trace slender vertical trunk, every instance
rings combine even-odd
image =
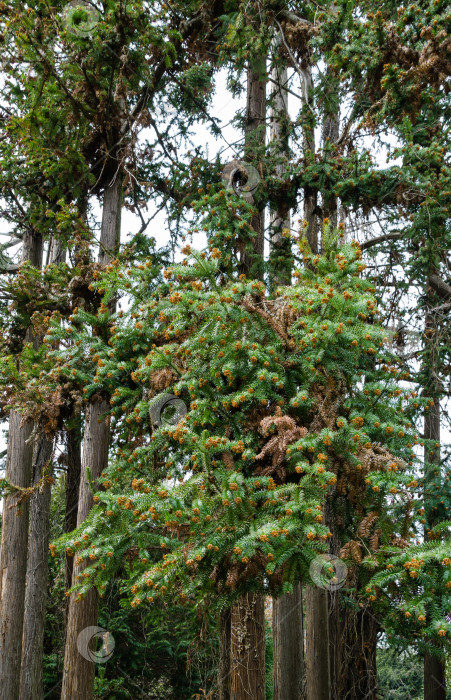
[[[33,486],[39,486],[30,499],[30,528],[28,542],[28,561],[27,566],[21,675],[20,680],[20,697],[32,700],[40,700],[43,696],[43,670],[42,665],[45,617],[48,585],[48,557],[50,526],[51,483],[48,479],[51,475],[49,464],[52,458],[53,440],[42,433],[35,443],[33,459]]]
[[[10,495],[4,498],[0,561],[0,686],[3,697],[13,700],[18,699],[22,648],[22,635],[24,612],[29,510],[29,504],[26,499],[18,508],[18,495]],[[32,421],[24,421],[18,412],[12,410],[10,414],[8,444],[5,477],[11,484],[22,487],[30,487],[33,450],[30,440],[32,431]],[[42,261],[42,237],[25,233],[23,243],[22,262],[28,261],[40,269]],[[28,330],[26,341],[34,341]]]
[[[250,63],[247,76],[247,101],[245,131],[245,159],[258,168],[258,164],[253,156],[254,150],[263,147],[265,143],[266,125],[266,57],[259,57]],[[264,234],[264,227],[265,223],[264,208],[251,218],[251,225],[255,232],[251,248],[243,251],[241,263],[241,273],[248,274],[252,271],[252,277],[263,278]]]
[[[76,528],[77,524],[78,498],[80,482],[81,468],[81,428],[79,416],[74,416],[74,420],[77,424],[66,430],[67,469],[66,482],[66,504],[64,528],[64,532],[71,532]],[[73,557],[66,556],[65,569],[65,586],[67,590],[72,586]]]
[[[331,694],[330,677],[328,627],[328,602],[327,591],[321,588],[308,586],[305,590],[306,594],[306,670],[307,696],[308,700],[330,700]]]
[[[218,700],[231,700],[230,689],[231,651],[231,609],[226,609],[221,612],[219,624],[220,628],[219,633],[220,634],[218,676]]]
[[[428,530],[436,525],[438,520],[434,507],[434,503],[430,501],[429,492],[431,482],[435,482],[440,471],[441,457],[440,453],[441,427],[440,399],[441,387],[438,378],[438,360],[437,321],[434,313],[430,311],[435,305],[435,295],[428,280],[426,295],[427,310],[425,321],[425,332],[426,342],[424,366],[425,374],[425,380],[424,395],[432,400],[433,404],[425,414],[424,427],[425,448],[424,453],[424,487],[425,491],[424,500],[426,522],[425,527],[425,539],[428,539]],[[425,652],[424,657],[424,700],[446,700],[446,662],[435,655]]]
[[[232,607],[231,618],[230,693],[231,700],[265,700],[265,637],[264,598],[260,595],[247,593]],[[254,167],[258,167],[252,155],[255,148],[264,147],[266,126],[266,57],[258,57],[249,64],[247,79],[247,103],[245,133],[245,160],[254,161]],[[264,234],[264,210],[257,213],[251,220],[252,227],[256,233],[252,243],[252,250],[243,250],[241,262],[241,273],[259,278],[263,278]],[[221,657],[226,653],[222,649]],[[226,640],[221,639],[221,644]]]
[[[265,631],[264,596],[251,593],[247,593],[232,607],[231,616],[231,673],[230,694],[231,700],[265,700]]]
[[[273,700],[300,700],[303,686],[304,668],[304,652],[302,590],[299,583],[291,594],[286,594],[273,601]],[[289,238],[284,238],[283,231],[290,228],[290,212],[285,202],[281,201],[277,209],[271,212],[270,249],[271,276],[275,286],[290,284],[291,276],[289,256],[291,243]],[[287,69],[276,64],[271,72],[272,84],[271,127],[270,137],[275,153],[288,157],[288,143],[285,126],[288,119],[288,104],[286,87],[287,79]],[[282,176],[285,168],[284,164],[278,164],[277,169],[278,176]],[[278,42],[275,46],[275,54],[277,54]]]
[[[446,685],[446,671],[445,662],[441,659],[429,653],[425,653],[424,658],[424,700],[446,700],[447,696]]]
[[[81,601],[74,592],[70,595],[63,676],[63,682],[61,698],[65,700],[87,700],[92,697],[95,671],[94,663],[80,654],[77,648],[78,635],[87,627],[96,625],[98,610],[98,595],[96,589],[91,589]],[[109,410],[109,402],[97,396],[89,404],[87,408],[81,477],[80,482],[77,522],[77,526],[81,525],[93,506],[93,497],[89,486],[86,468],[90,468],[93,480],[99,477],[107,462],[108,452],[108,421],[103,417]],[[74,585],[79,581],[86,564],[84,562],[80,564],[74,563],[72,581]]]
[[[317,587],[308,586],[305,595],[306,617],[305,621],[306,633],[306,639],[305,660],[307,695],[308,700],[330,700],[331,694],[329,644],[328,591]],[[307,224],[307,239],[312,253],[317,253],[319,249],[318,234],[318,226],[316,210],[317,204],[317,190],[307,186],[304,191],[304,217]],[[304,134],[304,147],[309,160],[315,157],[315,140],[313,127],[306,118],[306,123],[303,130]],[[304,72],[304,101],[308,102],[311,97],[313,82],[310,65]]]
[[[377,636],[379,629],[379,624],[369,608],[358,608],[356,601],[354,605],[345,607],[337,603],[337,618],[338,628],[332,639],[337,648],[335,653],[330,656],[332,682],[331,680],[330,698],[338,700],[344,698],[351,700],[376,700],[379,696],[377,688],[377,666],[376,662]],[[341,592],[337,591],[339,597]]]
[[[120,240],[122,197],[122,177],[121,173],[117,173],[114,181],[110,186],[105,189],[103,201],[100,247],[98,258],[99,263],[103,264],[107,264],[118,251]]]
[[[70,595],[65,651],[61,700],[92,700],[95,670],[94,663],[80,654],[77,648],[77,638],[84,628],[97,625],[98,603],[98,593],[93,589],[80,601],[75,593]],[[77,520],[77,528],[81,525],[93,506],[93,497],[89,486],[86,469],[90,470],[93,480],[98,479],[108,463],[109,421],[105,416],[109,413],[109,400],[96,394],[90,401],[86,409],[82,467],[80,479]],[[122,195],[122,179],[119,172],[113,184],[105,190],[103,208],[99,258],[99,262],[106,264],[116,252],[119,245]],[[74,585],[81,575],[85,564],[73,564],[72,581]]]
[[[270,250],[271,276],[274,286],[288,284],[291,280],[291,263],[290,259],[291,241],[289,237],[284,237],[284,231],[290,229],[290,213],[285,200],[280,200],[277,208],[271,212],[270,229]],[[271,129],[270,137],[277,153],[288,157],[288,140],[286,136],[286,125],[288,118],[288,101],[285,86],[287,82],[287,69],[276,65],[271,72],[272,84]],[[284,164],[280,163],[277,167],[277,175],[282,178],[285,168]]]
[[[18,496],[7,496],[4,500],[2,530],[0,585],[1,600],[0,623],[0,683],[4,697],[13,700],[19,697],[19,682],[21,661],[22,633],[24,610],[29,510],[28,500],[24,500],[19,508],[17,506]],[[20,487],[29,487],[31,474],[32,448],[30,441],[33,426],[29,420],[23,423],[21,415],[15,411],[10,411],[9,432],[6,468],[6,477],[9,482]]]
[[[304,638],[302,588],[299,583],[290,594],[286,594],[273,601],[273,700],[300,700],[303,694],[304,674]]]
[[[308,66],[304,71],[304,84],[303,88],[304,92],[303,97],[306,120],[303,129],[304,150],[306,162],[314,162],[315,156],[315,142],[314,127],[311,119],[307,118],[308,112],[308,106],[313,90],[313,80],[311,66]],[[306,235],[310,248],[314,253],[318,252],[318,237],[317,204],[318,194],[317,189],[308,186],[304,188],[304,218],[307,223]]]
[[[30,499],[30,507],[28,542],[28,556],[26,580],[25,605],[22,646],[22,657],[20,683],[20,697],[26,697],[32,700],[39,700],[43,694],[43,672],[42,667],[45,619],[48,584],[48,552],[50,529],[51,480],[47,480],[53,470],[49,466],[53,450],[53,438],[45,434],[37,423],[34,431],[39,434],[35,437],[32,470],[32,484],[36,488]],[[48,244],[47,262],[58,263],[64,261],[65,253],[60,240],[54,237]],[[39,337],[33,340],[37,344],[42,341]]]
[[[66,251],[61,240],[57,237],[53,237],[49,246],[48,255],[48,261],[56,265],[60,263],[65,262],[66,258]]]
[[[336,112],[328,112],[324,117],[322,133],[322,140],[324,153],[331,144],[336,143],[339,137],[339,106],[337,105]],[[323,218],[329,218],[331,227],[335,229],[338,223],[338,204],[336,195],[330,190],[325,190],[322,194]],[[327,74],[331,80],[331,72],[328,67]]]

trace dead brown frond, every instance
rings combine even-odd
[[[299,440],[307,434],[307,429],[302,426],[298,426],[293,418],[287,415],[283,415],[280,407],[277,407],[274,416],[267,416],[260,421],[260,432],[265,437],[270,435],[276,430],[277,434],[270,438],[256,457],[257,460],[271,459],[271,463],[257,468],[254,473],[264,476],[270,475],[276,473],[279,478],[283,481],[286,477],[286,471],[283,465],[286,455],[287,447],[291,444]]]

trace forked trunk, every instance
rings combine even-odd
[[[43,696],[43,654],[45,619],[48,583],[48,551],[50,527],[51,482],[48,478],[52,475],[51,461],[53,449],[53,439],[45,434],[37,423],[35,430],[38,434],[35,438],[33,455],[32,476],[32,483],[35,489],[30,499],[30,521],[28,537],[28,555],[22,649],[22,658],[20,684],[20,696],[36,700]],[[47,261],[57,265],[65,260],[65,251],[60,240],[53,237],[48,244]],[[41,343],[41,338],[34,338],[35,344]]]
[[[0,560],[0,686],[3,697],[14,700],[19,697],[19,690],[24,612],[29,510],[29,504],[26,499],[17,509],[18,496],[13,494],[5,497],[3,504],[3,513]],[[24,487],[30,487],[32,466],[33,448],[30,439],[32,431],[32,421],[23,421],[20,414],[13,410],[10,414],[5,478],[13,485]],[[40,270],[42,260],[42,239],[39,235],[25,234],[23,241],[22,262],[28,261]],[[26,339],[29,343],[34,340],[29,330]]]

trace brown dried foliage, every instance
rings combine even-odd
[[[150,376],[151,386],[156,392],[160,392],[164,390],[173,384],[176,378],[175,372],[169,368],[164,368],[153,372]]]
[[[362,551],[361,544],[354,540],[348,542],[340,549],[339,556],[342,559],[350,559],[358,564],[360,564],[362,560]]]
[[[256,457],[257,460],[271,459],[271,463],[257,468],[254,473],[264,476],[270,475],[275,473],[283,482],[286,478],[286,471],[283,463],[286,457],[286,451],[288,446],[302,438],[307,434],[307,429],[302,426],[298,426],[293,418],[287,415],[283,415],[280,407],[277,406],[275,416],[267,416],[260,421],[260,431],[265,438],[271,434],[274,425],[278,433],[270,438]]]

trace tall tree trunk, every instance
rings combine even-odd
[[[265,688],[265,631],[264,596],[251,593],[247,593],[232,607],[231,614],[231,671],[230,694],[231,700],[265,700],[266,695]]]
[[[87,700],[92,697],[95,671],[94,663],[79,653],[77,646],[78,637],[84,628],[97,625],[98,595],[96,590],[92,588],[81,601],[73,591],[70,598],[66,640],[62,691],[61,698],[65,700]],[[82,469],[80,483],[77,522],[77,527],[81,525],[89,513],[93,505],[93,497],[89,486],[86,468],[91,470],[93,480],[97,479],[107,464],[109,431],[108,421],[105,416],[109,409],[109,402],[96,395],[87,407],[83,451]],[[80,564],[74,563],[72,581],[74,585],[79,581],[86,565],[84,562]]]
[[[446,671],[445,662],[436,656],[425,652],[424,659],[424,700],[446,700],[447,696],[446,685]]]
[[[40,431],[34,442],[32,473],[32,484],[36,488],[30,499],[30,506],[28,542],[28,556],[26,580],[25,605],[22,645],[22,656],[20,686],[20,696],[36,700],[43,696],[43,672],[42,668],[45,620],[48,584],[48,552],[50,528],[51,482],[46,477],[51,477],[52,469],[48,467],[53,451],[53,438],[46,435],[41,427],[37,423],[33,432]],[[65,252],[58,238],[53,237],[48,244],[47,262],[57,264],[65,260]],[[39,345],[43,339],[35,337],[34,342]]]
[[[436,315],[430,311],[436,304],[435,294],[428,278],[427,282],[426,299],[427,308],[425,320],[425,333],[426,341],[424,367],[425,375],[424,395],[432,400],[433,404],[425,414],[424,425],[424,437],[425,441],[424,458],[424,486],[425,492],[424,501],[426,522],[425,527],[425,539],[428,539],[428,530],[436,525],[438,520],[434,507],[434,503],[430,501],[428,494],[431,482],[435,482],[440,471],[441,465],[440,443],[441,437],[441,424],[440,401],[441,387],[438,378],[438,351],[439,342],[437,338],[438,331]],[[446,662],[435,655],[424,652],[424,700],[446,700]]]
[[[342,604],[340,590],[331,595],[337,595],[338,600],[335,609],[337,613],[337,629],[331,636],[329,627],[329,643],[333,642],[336,646],[335,653],[330,655],[331,673],[331,679],[330,698],[338,700],[345,698],[349,700],[376,700],[379,696],[377,688],[377,666],[376,662],[377,636],[379,625],[369,607],[359,608],[355,600],[353,606],[349,605],[345,608]],[[355,588],[359,587],[358,580]]]
[[[0,686],[3,697],[13,700],[19,697],[19,690],[24,612],[29,510],[29,504],[26,499],[17,509],[18,495],[10,495],[4,498],[0,561]],[[12,484],[21,487],[30,487],[33,450],[30,440],[32,432],[32,421],[23,421],[19,413],[12,409],[10,416],[5,478]],[[42,265],[42,240],[40,236],[26,233],[23,242],[22,262],[28,261],[38,269]],[[29,342],[34,340],[29,330],[25,339]]]
[[[330,678],[328,628],[328,602],[327,591],[321,588],[308,586],[305,590],[306,598],[306,673],[307,695],[308,700],[330,700],[331,694]]]
[[[303,696],[304,674],[304,638],[302,588],[299,583],[290,594],[286,594],[273,601],[273,700],[299,700]]]
[[[245,160],[250,162],[254,167],[259,168],[259,163],[255,163],[254,150],[263,147],[265,143],[266,125],[266,57],[259,57],[250,63],[247,74],[247,101],[245,131]],[[255,214],[251,220],[251,225],[255,232],[255,236],[252,242],[252,251],[244,250],[242,255],[241,266],[241,272],[248,275],[252,268],[252,277],[263,278],[264,234],[265,221],[264,208]]]
[[[290,237],[284,237],[284,231],[290,229],[290,212],[285,199],[280,201],[277,208],[271,212],[270,227],[270,250],[271,276],[274,286],[290,284],[291,278],[291,267],[290,263],[291,243]],[[270,138],[278,154],[288,156],[288,144],[286,124],[288,119],[288,95],[285,87],[287,82],[287,69],[275,65],[271,72],[272,83],[270,133]],[[277,176],[282,177],[286,167],[282,163],[277,166]],[[275,45],[276,52],[279,45]]]
[[[273,700],[300,700],[303,686],[304,665],[303,612],[301,587],[299,583],[291,594],[285,594],[273,601]],[[288,141],[286,137],[286,123],[288,119],[288,98],[286,87],[288,77],[286,67],[281,68],[277,63],[280,42],[276,42],[274,49],[274,59],[275,65],[271,72],[272,93],[271,100],[270,138],[275,152],[288,158]],[[291,284],[291,273],[289,259],[291,240],[283,236],[283,231],[290,228],[290,212],[284,200],[277,209],[271,212],[270,249],[271,277],[275,286]],[[285,168],[282,163],[276,167],[278,175],[282,176]]]
[[[230,700],[265,700],[265,637],[264,598],[260,595],[247,593],[232,607],[231,615]],[[265,145],[266,117],[266,57],[259,57],[250,63],[247,76],[247,102],[245,132],[245,159],[251,161],[254,149]],[[252,244],[252,252],[244,250],[241,262],[241,272],[252,277],[263,277],[264,237],[264,209],[252,217],[251,224],[256,234]]]
[[[42,433],[35,443],[33,459],[33,487],[40,485],[30,498],[30,528],[28,542],[28,562],[27,566],[21,675],[20,680],[20,697],[32,700],[40,700],[43,696],[43,670],[42,665],[45,617],[48,586],[48,557],[50,526],[51,483],[47,478],[51,476],[49,465],[53,450],[53,440]]]
[[[65,513],[64,532],[71,532],[76,528],[77,524],[78,500],[81,470],[81,431],[80,416],[73,416],[74,425],[66,430],[66,443],[67,461],[66,484],[66,506]],[[65,570],[65,586],[67,590],[72,586],[73,557],[66,555]]]
[[[315,154],[315,141],[314,126],[312,121],[309,117],[308,107],[313,91],[313,79],[311,66],[308,66],[303,73],[304,77],[303,94],[304,111],[306,119],[303,129],[303,139],[306,162],[314,162]],[[318,252],[318,231],[317,210],[318,190],[308,186],[304,188],[304,218],[307,223],[307,231],[306,229],[307,240],[313,253]]]
[[[90,700],[93,696],[95,668],[94,663],[86,658],[78,651],[77,642],[79,634],[86,628],[97,624],[98,604],[98,595],[96,590],[91,590],[82,600],[78,600],[76,592],[70,595],[67,627],[61,700]],[[108,463],[109,421],[105,416],[109,413],[109,400],[96,394],[89,403],[86,410],[82,466],[80,480],[77,521],[77,528],[81,525],[93,506],[93,498],[88,482],[86,469],[90,470],[93,480],[98,479]],[[121,208],[122,202],[122,178],[118,172],[113,184],[106,189],[104,195],[99,260],[102,264],[106,264],[117,251],[120,238]],[[84,565],[74,563],[72,581],[75,585],[83,570]]]
[[[333,144],[337,142],[339,137],[339,125],[340,121],[338,99],[337,104],[336,111],[329,108],[324,117],[322,132],[322,143],[324,152]],[[322,192],[323,218],[328,218],[333,229],[337,228],[338,220],[338,204],[336,195],[330,189]],[[331,72],[328,66],[326,74],[331,79]],[[328,90],[330,100],[332,91]]]
[[[19,683],[21,662],[22,634],[24,611],[29,509],[28,500],[24,500],[19,509],[17,506],[18,496],[7,496],[4,500],[2,530],[0,585],[1,600],[0,621],[0,686],[5,697],[14,700],[19,697]],[[30,487],[32,455],[33,450],[30,441],[32,430],[32,424],[29,420],[23,424],[21,414],[12,410],[10,414],[6,470],[6,478],[10,483],[22,487]]]
[[[306,635],[305,661],[307,696],[308,700],[330,700],[331,687],[330,678],[329,639],[328,592],[320,587],[308,586],[305,590],[305,599],[306,617],[305,621]],[[319,248],[318,236],[317,207],[317,190],[307,187],[304,191],[304,216],[307,226],[307,239],[312,253],[317,253]],[[309,152],[309,159],[315,156],[315,144],[314,129],[307,118],[303,130],[305,151]],[[304,69],[304,102],[306,106],[311,98],[313,83],[311,67]]]
[[[230,677],[231,665],[231,611],[229,607],[221,612],[219,624],[219,632],[220,636],[219,643],[218,685],[218,700],[231,700],[230,689],[231,675]]]

